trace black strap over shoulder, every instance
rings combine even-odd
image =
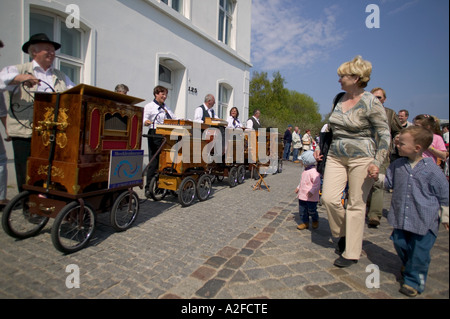
[[[345,92],[339,92],[341,93],[337,94],[334,100],[334,103],[332,111],[333,112],[335,108],[339,102],[339,101],[345,94]]]
[[[323,157],[322,161],[319,161],[317,165],[317,171],[323,176],[325,169],[327,155],[332,142],[332,132],[331,127],[329,127],[327,132],[321,132],[320,135],[320,139],[319,146],[321,153]],[[335,98],[333,104],[333,108],[330,114],[330,117],[338,103],[345,93],[346,92],[340,92]]]

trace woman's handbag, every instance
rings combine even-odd
[[[325,169],[326,162],[327,156],[333,137],[332,131],[330,126],[328,123],[328,132],[321,132],[319,136],[320,136],[319,146],[321,153],[322,156],[323,154],[322,160],[318,162],[316,170],[323,176]],[[333,112],[335,108],[339,101],[345,93],[346,92],[341,92],[335,97],[334,104],[333,108],[330,114]]]

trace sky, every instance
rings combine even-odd
[[[449,0],[271,0],[252,0],[252,72],[267,72],[270,79],[277,70],[286,81],[285,88],[309,95],[319,104],[319,112],[324,115],[331,111],[333,97],[342,90],[338,81],[337,70],[342,63],[353,60],[358,54],[373,64],[372,76],[366,91],[380,86],[385,89],[387,97],[385,105],[397,112],[402,109],[407,109],[410,114],[410,122],[418,114],[430,114],[442,119],[449,119]],[[369,5],[376,5],[377,10],[373,10]]]

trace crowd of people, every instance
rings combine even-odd
[[[342,64],[338,69],[339,82],[344,93],[335,98],[335,106],[330,115],[326,128],[333,135],[326,160],[325,170],[322,176],[316,169],[317,162],[324,160],[317,133],[314,139],[308,128],[302,136],[300,127],[289,125],[283,136],[284,149],[283,160],[298,162],[303,164],[301,180],[295,191],[298,195],[301,223],[297,229],[308,229],[311,217],[312,229],[319,227],[317,204],[321,193],[321,201],[327,213],[332,237],[336,238],[337,245],[336,252],[339,256],[333,263],[338,267],[349,267],[357,262],[361,255],[366,216],[370,227],[377,228],[382,216],[384,190],[392,190],[392,202],[387,219],[394,229],[391,237],[395,248],[403,264],[402,272],[404,280],[400,292],[412,297],[424,291],[431,251],[441,222],[448,231],[448,165],[449,143],[448,124],[443,127],[443,134],[438,120],[432,115],[418,115],[409,123],[409,112],[403,109],[397,113],[385,107],[386,93],[381,87],[366,91],[372,73],[372,64],[358,56],[353,60]],[[33,113],[32,98],[26,88],[31,88],[35,91],[48,91],[61,92],[74,86],[73,82],[62,72],[52,66],[56,52],[62,45],[52,41],[44,34],[35,34],[23,45],[22,50],[31,57],[31,62],[19,65],[6,67],[0,71],[0,94],[0,115],[6,134],[5,141],[12,142],[18,190],[25,184],[27,159],[30,155]],[[143,124],[148,130],[148,148],[150,161],[161,146],[162,137],[156,134],[156,127],[167,119],[176,119],[176,115],[165,103],[168,91],[165,87],[157,86],[153,90],[154,100],[145,106]],[[240,121],[238,108],[232,107],[227,120],[228,128],[258,129],[262,127],[260,120],[261,111],[256,110],[245,124]],[[196,107],[193,121],[203,123],[206,118],[214,118],[215,96],[207,94],[202,105]],[[0,205],[6,205],[6,154],[2,138],[0,141]],[[156,159],[148,169],[146,193],[159,165]],[[117,93],[126,94],[130,89],[123,83],[114,88]],[[341,196],[344,189],[348,189],[348,201],[346,207],[342,206]],[[19,114],[6,103],[21,108]],[[25,84],[16,90],[19,84]]]
[[[353,60],[342,64],[338,70],[339,82],[344,93],[337,96],[326,128],[332,135],[323,176],[314,171],[314,165],[308,157],[302,158],[304,166],[300,184],[297,189],[301,222],[297,229],[303,230],[309,228],[309,216],[313,222],[313,229],[317,227],[316,207],[320,186],[322,182],[322,202],[328,216],[331,233],[338,243],[335,251],[339,256],[334,262],[335,266],[342,268],[349,267],[357,262],[361,255],[366,217],[372,227],[378,227],[383,205],[383,195],[385,190],[392,191],[392,199],[388,217],[388,221],[394,229],[391,238],[403,265],[401,270],[403,281],[399,291],[407,296],[414,297],[424,291],[431,257],[430,252],[437,235],[440,222],[448,231],[449,227],[448,148],[448,134],[446,143],[441,135],[439,121],[431,115],[417,115],[412,123],[408,122],[408,111],[402,110],[397,114],[383,105],[386,98],[386,92],[380,88],[376,88],[369,92],[365,90],[370,80],[372,64],[358,56]],[[314,155],[316,162],[324,160],[321,148],[315,148]],[[348,199],[346,206],[342,204],[341,195],[347,189]],[[289,139],[285,138],[285,156],[290,148]],[[284,136],[289,137],[289,127]],[[371,196],[371,205],[367,202]],[[448,132],[448,125],[443,132]]]
[[[284,134],[283,139],[284,150],[283,153],[283,160],[288,161],[292,161],[295,163],[300,163],[300,157],[303,152],[310,150],[315,150],[319,143],[319,136],[317,133],[313,139],[310,129],[307,129],[303,135],[301,133],[301,129],[297,126],[293,129],[292,125],[288,125],[288,127]],[[292,160],[290,159],[292,155]]]

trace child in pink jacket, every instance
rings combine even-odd
[[[312,228],[317,229],[319,225],[319,218],[317,210],[317,205],[319,201],[320,181],[320,175],[316,169],[316,161],[313,155],[313,151],[310,150],[305,152],[301,155],[300,159],[304,166],[304,171],[302,172],[300,184],[298,186],[295,191],[298,195],[299,203],[299,212],[301,219],[301,224],[298,225],[297,229],[302,230],[309,228],[309,219],[311,216],[312,222]]]

